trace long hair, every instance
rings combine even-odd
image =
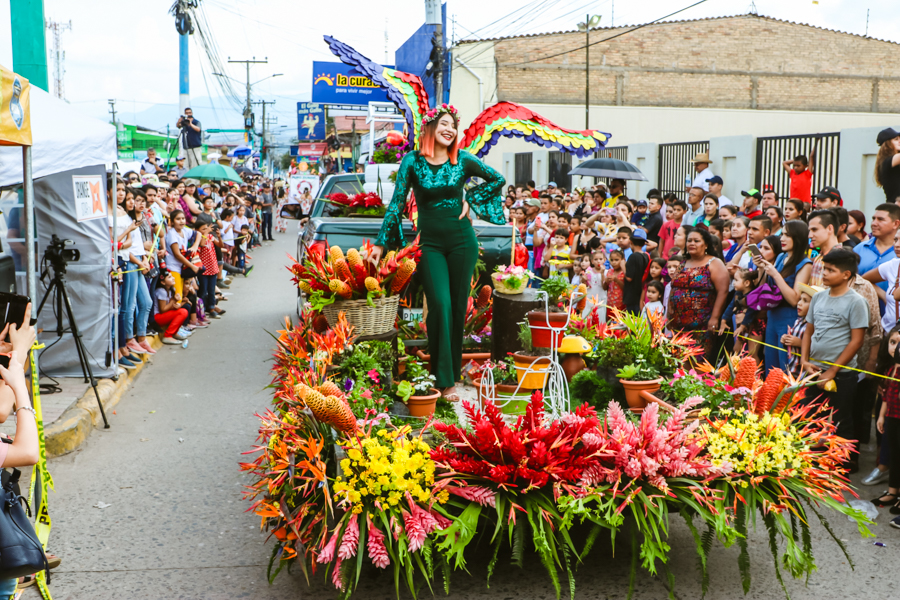
[[[806,222],[807,220],[808,212],[805,204],[802,200],[796,199],[788,199],[785,203],[790,203],[800,215],[799,220]]]
[[[434,152],[435,136],[438,123],[444,114],[448,114],[454,120],[454,127],[457,131],[457,136],[448,148],[448,154],[450,163],[454,165],[457,164],[458,156],[458,148],[459,138],[458,121],[456,117],[449,113],[443,113],[437,118],[421,127],[419,141],[419,151],[422,156],[430,158],[434,156]]]
[[[880,174],[881,166],[884,160],[891,160],[895,153],[892,143],[892,140],[887,140],[880,146],[875,163],[874,178],[878,187],[883,187],[883,183],[880,178]]]
[[[809,244],[808,235],[809,230],[807,224],[802,221],[796,220],[785,222],[781,235],[790,237],[792,241],[792,248],[789,254],[786,258],[781,271],[782,276],[786,277],[793,273],[796,267],[806,256]]]
[[[900,332],[900,324],[898,324],[883,337],[878,353],[876,371],[879,374],[886,374],[890,368],[900,363],[900,351],[895,351],[894,356],[891,356],[888,350],[889,340],[894,333]]]

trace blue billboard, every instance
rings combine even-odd
[[[298,120],[298,138],[301,142],[316,141],[323,141],[326,136],[326,119],[324,107],[322,105],[310,102],[297,102]]]
[[[312,99],[313,103],[355,105],[366,105],[370,102],[390,102],[385,90],[376,85],[371,79],[356,72],[352,66],[339,62],[325,62],[313,61],[313,72]]]

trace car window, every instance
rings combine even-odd
[[[331,193],[343,193],[352,196],[363,191],[362,185],[359,180],[354,178],[354,179],[342,181],[337,181],[332,188]]]

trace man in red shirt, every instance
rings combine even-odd
[[[808,204],[811,203],[811,196],[812,178],[814,174],[815,162],[815,149],[812,150],[810,160],[804,155],[797,155],[792,161],[788,160],[782,162],[784,170],[788,172],[790,183],[790,198],[798,199]]]
[[[754,188],[748,191],[741,191],[741,193],[744,198],[742,209],[742,216],[751,219],[762,214],[759,204],[762,198],[762,194],[759,190]]]

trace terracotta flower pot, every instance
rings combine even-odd
[[[648,400],[646,397],[659,390],[662,378],[646,381],[635,381],[620,379],[620,383],[624,386],[627,405],[632,409],[642,409],[647,406]]]
[[[513,354],[514,362],[516,369],[517,378],[522,388],[533,390],[534,389],[542,389],[546,383],[549,373],[550,361],[549,357],[534,357],[517,354]],[[531,372],[528,371],[530,367]]]
[[[566,376],[567,382],[571,382],[574,376],[579,372],[587,368],[586,363],[581,354],[566,354],[561,362],[561,366]]]
[[[548,313],[534,310],[526,314],[531,331],[532,345],[535,348],[550,348],[552,341],[552,333],[547,324],[549,319],[550,326],[557,328],[563,328],[568,320],[568,315],[564,312],[556,313],[552,312]],[[564,336],[562,331],[558,337],[557,343],[560,344]]]
[[[406,404],[409,410],[410,416],[419,417],[426,417],[432,415],[435,411],[437,399],[442,395],[439,390],[431,387],[431,394],[420,396],[410,396]]]

